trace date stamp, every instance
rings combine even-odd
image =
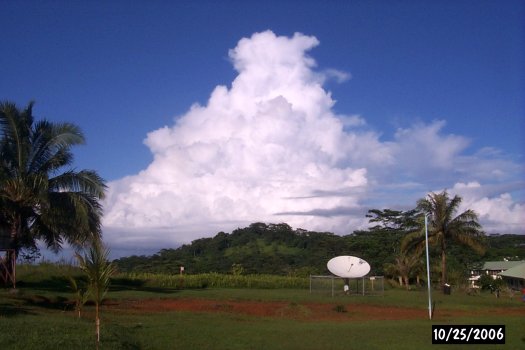
[[[432,325],[432,344],[505,344],[505,325]]]

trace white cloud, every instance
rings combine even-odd
[[[341,83],[345,82],[351,79],[351,74],[341,71],[334,69],[326,69],[323,71],[325,77],[335,79],[336,82]]]
[[[432,169],[432,171],[448,171],[454,167],[454,159],[468,146],[469,142],[466,138],[454,135],[444,135],[440,134],[447,122],[440,120],[427,125],[419,123],[409,128],[403,129],[398,129],[395,135],[395,142],[392,146],[399,164],[407,169],[424,170]]]
[[[256,221],[283,221],[313,229],[338,229],[339,233],[348,220],[338,216],[339,225],[335,225],[328,219],[311,216],[275,215],[290,212],[308,212],[318,209],[329,210],[340,207],[352,208],[358,206],[356,198],[345,196],[311,196],[318,191],[330,192],[367,186],[367,172],[365,168],[348,166],[346,152],[354,150],[355,157],[362,146],[358,136],[345,134],[342,128],[362,124],[362,120],[357,116],[340,118],[331,111],[333,100],[320,84],[319,74],[313,71],[316,62],[304,53],[319,43],[315,38],[297,34],[290,38],[276,36],[271,32],[264,32],[240,41],[236,48],[230,51],[230,56],[238,74],[230,89],[220,85],[214,89],[206,106],[194,105],[170,127],[165,127],[148,134],[145,143],[154,155],[154,161],[140,174],[111,183],[106,208],[104,223],[106,229],[128,227],[148,231],[161,229],[167,233],[161,239],[174,242],[216,233],[204,231],[211,226],[225,230]],[[138,237],[140,230],[127,232],[129,240]],[[363,140],[374,137],[364,134]]]
[[[452,189],[452,192],[462,197],[462,201],[459,212],[469,209],[474,210],[478,215],[481,223],[486,231],[501,233],[525,233],[524,225],[525,211],[525,205],[517,203],[513,200],[511,194],[506,192],[493,196],[489,195],[491,186],[483,186],[478,182],[475,181],[467,183],[456,183]]]
[[[389,197],[391,207],[415,205],[415,200],[425,195],[425,184],[434,182],[428,180],[428,175],[454,174],[451,178],[467,173],[451,171],[458,165],[477,162],[479,170],[488,167],[495,160],[462,155],[469,142],[465,137],[443,134],[444,121],[416,125],[397,131],[394,140],[380,141],[381,135],[369,128],[361,116],[336,115],[332,109],[335,102],[321,84],[328,77],[345,78],[335,70],[314,71],[317,63],[306,53],[320,43],[316,38],[297,33],[292,37],[282,37],[266,31],[241,40],[228,54],[238,74],[229,87],[219,85],[213,90],[206,105],[195,104],[183,115],[176,118],[174,124],[149,133],[144,141],[154,155],[154,161],[140,173],[111,182],[105,206],[104,227],[106,238],[112,245],[154,247],[173,246],[179,243],[225,231],[257,221],[286,222],[295,227],[347,234],[366,225],[364,214],[367,209],[384,206],[373,201],[387,191],[408,188],[402,184],[410,184],[411,192],[402,198]],[[509,171],[508,163],[497,160],[503,173]],[[459,177],[453,182],[470,181],[468,177]]]

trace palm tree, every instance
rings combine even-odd
[[[428,230],[429,243],[433,245],[437,245],[441,254],[441,284],[447,283],[446,252],[449,245],[454,243],[464,245],[473,249],[479,253],[483,253],[485,249],[482,239],[484,235],[476,213],[470,209],[465,211],[458,215],[456,213],[463,198],[455,195],[451,200],[446,190],[440,193],[430,193],[426,198],[419,200],[417,206],[419,210],[430,218]],[[406,236],[403,245],[404,249],[416,248],[420,249],[425,243],[425,237],[424,232],[415,232]]]
[[[410,278],[418,273],[420,268],[422,264],[420,254],[414,254],[410,255],[403,252],[396,257],[393,263],[389,263],[385,264],[384,268],[386,273],[393,276],[397,276],[401,287],[404,284],[407,290],[410,290],[410,286],[409,282]]]
[[[54,123],[44,120],[35,122],[32,112],[33,106],[31,101],[25,109],[20,110],[13,102],[0,102],[0,233],[8,240],[13,253],[6,257],[13,263],[5,266],[15,266],[16,255],[22,248],[35,247],[37,239],[43,241],[47,247],[54,251],[59,251],[64,243],[79,247],[87,241],[100,237],[102,210],[100,202],[104,197],[106,186],[103,180],[95,171],[87,170],[76,171],[70,168],[73,161],[72,147],[84,143],[84,137],[81,131],[76,125],[68,123]]]
[[[88,293],[95,303],[96,311],[95,321],[96,323],[97,347],[100,341],[100,326],[99,307],[108,289],[110,281],[110,277],[115,273],[117,267],[108,261],[109,251],[102,243],[99,239],[95,239],[88,251],[83,255],[76,253],[76,257],[79,263],[80,269],[86,274],[88,281]]]
[[[83,307],[88,300],[89,296],[89,291],[87,288],[83,288],[77,281],[76,279],[71,276],[67,276],[70,283],[70,287],[73,292],[75,295],[75,310],[77,313],[79,319],[81,316],[81,312]]]

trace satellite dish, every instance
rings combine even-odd
[[[338,256],[328,260],[327,267],[330,272],[337,276],[345,278],[359,278],[364,276],[369,273],[370,269],[370,265],[364,260],[360,258],[352,256]]]

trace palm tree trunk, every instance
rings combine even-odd
[[[442,275],[441,277],[442,281],[442,285],[445,285],[447,282],[446,263],[446,255],[444,250],[442,250],[441,259]]]
[[[19,236],[21,218],[17,217],[15,221],[11,228],[9,250],[7,250],[4,269],[5,273],[3,276],[6,287],[10,281],[14,289],[16,288],[16,259],[17,253],[15,245],[16,238]]]
[[[6,285],[4,286],[8,287],[10,283],[15,290],[16,286],[16,251],[10,249],[6,251],[5,259],[6,260],[2,259],[0,269],[2,282]]]
[[[99,348],[100,336],[100,327],[99,310],[99,304],[100,303],[96,302],[96,327],[97,345],[97,349]]]
[[[411,289],[410,288],[409,281],[409,277],[405,275],[403,278],[405,282],[406,291],[407,290]]]

